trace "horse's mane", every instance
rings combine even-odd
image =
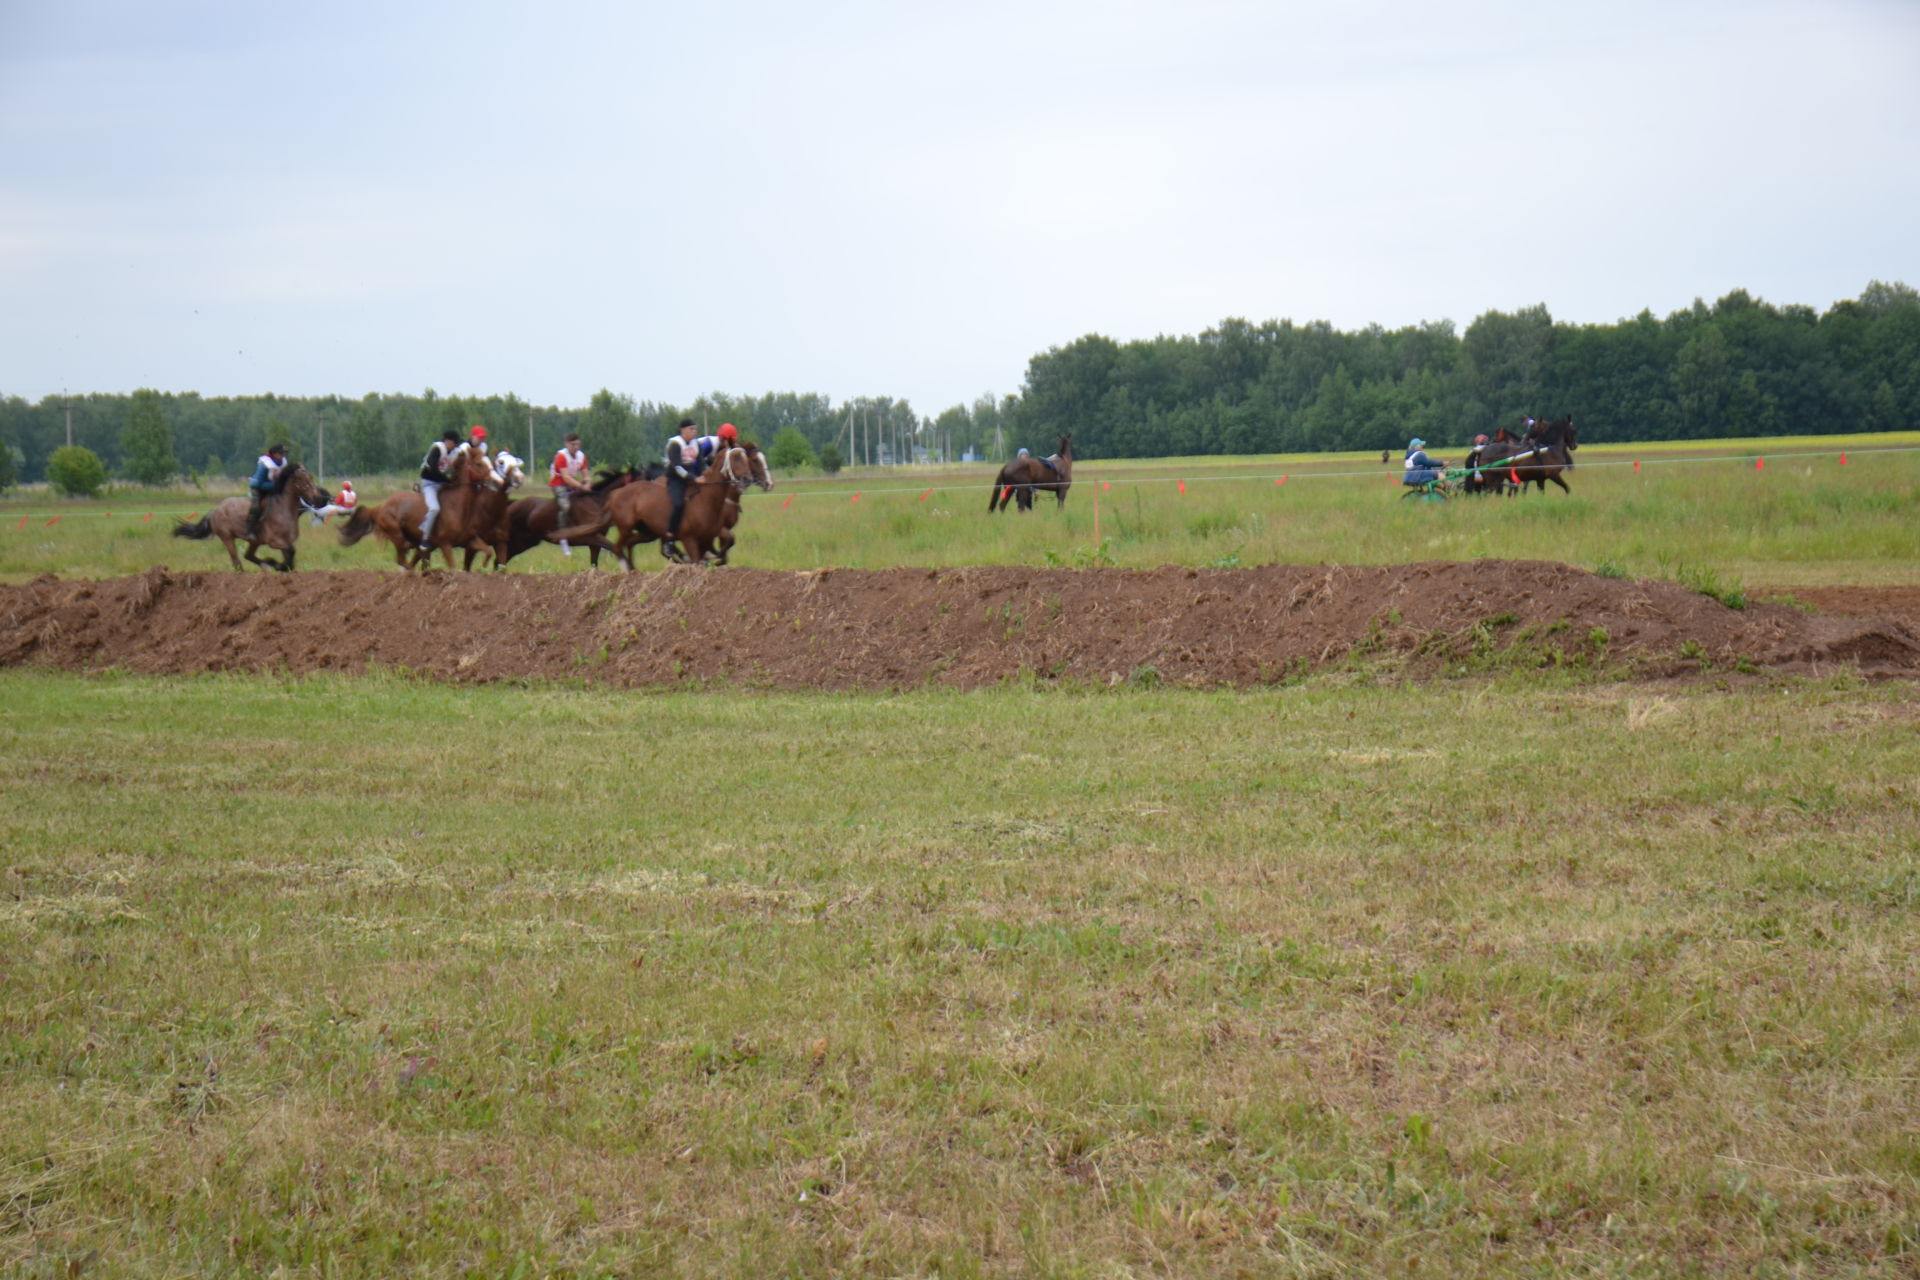
[[[1567,416],[1549,422],[1540,421],[1527,433],[1526,442],[1547,447],[1559,445],[1572,427],[1571,417]]]

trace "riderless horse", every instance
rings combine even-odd
[[[1043,461],[1029,456],[1016,458],[1001,469],[990,497],[989,513],[1004,509],[1010,501],[1017,501],[1021,511],[1030,510],[1036,490],[1054,492],[1061,507],[1071,484],[1072,457],[1071,434],[1059,435],[1058,452]]]

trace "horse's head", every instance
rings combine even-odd
[[[725,448],[715,454],[712,462],[702,474],[699,482],[727,484],[741,491],[748,485],[756,482],[747,450],[737,445]]]
[[[771,491],[774,486],[774,482],[764,454],[754,442],[743,442],[740,447],[748,456],[752,484],[756,484],[764,491]]]
[[[1565,421],[1564,445],[1570,451],[1578,448],[1577,435],[1572,418],[1568,416]]]
[[[1057,456],[1063,460],[1071,461],[1072,457],[1071,442],[1071,433],[1062,433],[1059,437]]]
[[[525,476],[524,471],[517,459],[509,459],[503,468],[496,473],[496,478],[502,492],[510,492],[524,482]]]
[[[323,506],[330,500],[302,465],[296,463],[290,465],[283,474],[282,481],[283,490],[292,492],[299,501],[314,506]]]

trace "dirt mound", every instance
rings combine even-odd
[[[1920,676],[1920,629],[1898,618],[1818,616],[1777,604],[1737,611],[1670,583],[1608,579],[1556,563],[1484,561],[1388,567],[1281,566],[1247,569],[1080,570],[1009,568],[795,572],[677,569],[647,575],[426,575],[362,572],[280,575],[154,570],[133,578],[0,585],[0,663],[155,672],[360,670],[374,664],[454,679],[581,678],[634,687],[707,677],[772,686],[833,689],[989,685],[1022,673],[1100,683],[1143,677],[1197,686],[1250,685],[1344,660],[1349,654],[1404,655],[1417,670],[1630,657],[1655,676],[1713,666],[1815,672],[1846,665],[1873,676]]]

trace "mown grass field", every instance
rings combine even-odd
[[[752,493],[746,502],[735,563],[764,568],[1083,564],[1135,566],[1291,563],[1394,563],[1498,556],[1553,560],[1640,576],[1682,579],[1698,572],[1747,586],[1910,585],[1920,581],[1920,434],[1629,446],[1582,445],[1568,496],[1555,489],[1506,502],[1419,503],[1400,500],[1398,459],[1383,467],[1376,455],[1088,462],[1076,467],[1074,489],[1063,509],[1044,496],[1031,516],[989,516],[985,509],[993,469],[846,472],[834,477],[782,476],[772,494]],[[21,581],[41,573],[91,577],[138,573],[160,562],[176,569],[227,567],[220,545],[169,538],[170,516],[200,511],[218,494],[130,491],[89,502],[55,502],[38,493],[0,501],[0,580]],[[393,561],[372,542],[342,549],[331,530],[306,527],[300,545],[300,566],[309,569],[391,568]],[[515,571],[582,571],[587,559],[542,549],[512,563]],[[375,501],[399,485],[361,479],[362,494]],[[638,559],[644,569],[663,564],[650,547]],[[1458,462],[1457,445],[1438,452]]]
[[[1263,691],[833,696],[438,686],[390,676],[282,681],[0,672],[0,1272],[24,1275],[540,1276],[1910,1275],[1920,1263],[1920,937],[1920,720],[1910,688],[1837,681],[1647,688],[1530,677],[1411,689],[1361,671]]]

